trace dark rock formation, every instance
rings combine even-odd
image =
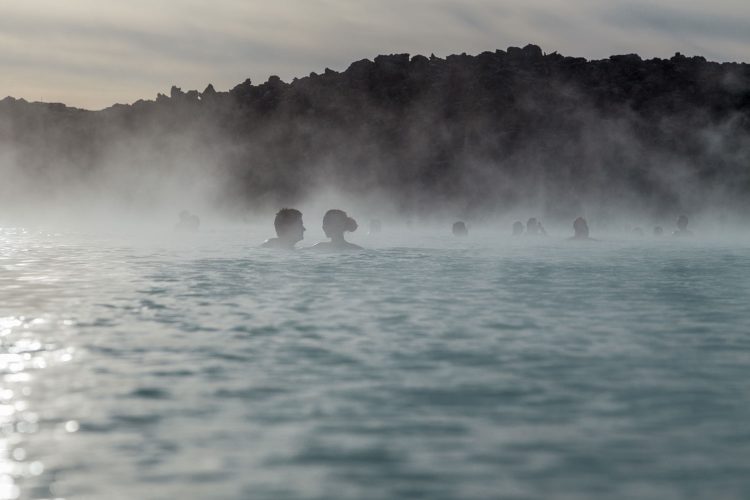
[[[636,205],[653,213],[695,208],[718,201],[733,208],[749,209],[750,191],[750,65],[708,62],[703,57],[686,57],[678,53],[670,59],[644,59],[632,53],[595,61],[544,53],[538,46],[530,45],[472,55],[461,54],[442,58],[395,54],[354,62],[343,73],[328,69],[287,83],[274,76],[258,86],[247,80],[227,92],[216,92],[211,84],[201,93],[172,87],[169,97],[159,94],[155,101],[140,101],[95,112],[7,98],[0,101],[0,148],[11,149],[19,170],[43,183],[51,179],[77,179],[92,175],[128,144],[130,168],[162,169],[179,174],[182,158],[201,159],[208,174],[223,180],[221,200],[247,205],[289,203],[322,186],[342,188],[356,195],[376,190],[390,194],[394,205],[407,212],[426,210],[444,202],[470,210],[504,210],[524,201],[544,204],[547,213],[567,217],[577,214],[583,204],[605,210],[612,205]]]

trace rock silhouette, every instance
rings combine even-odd
[[[632,53],[595,61],[549,53],[534,45],[473,55],[459,54],[444,58],[393,54],[355,62],[342,72],[327,69],[287,83],[274,76],[255,86],[249,79],[224,93],[209,84],[203,92],[172,87],[168,95],[95,111],[7,98],[0,101],[0,148],[11,149],[18,170],[50,190],[58,189],[59,179],[81,179],[107,167],[113,157],[126,158],[127,168],[145,171],[156,168],[179,174],[184,158],[199,159],[206,174],[221,181],[215,203],[249,208],[293,203],[321,186],[339,188],[355,195],[376,190],[387,193],[401,213],[429,213],[436,205],[458,207],[464,213],[507,210],[525,201],[542,205],[541,216],[567,218],[579,213],[583,203],[597,210],[634,204],[653,214],[670,214],[684,210],[695,211],[718,200],[727,208],[748,211],[750,200],[750,64],[718,63],[678,54],[669,59],[644,59]]]

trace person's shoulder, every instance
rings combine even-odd
[[[329,250],[333,247],[332,246],[330,242],[320,242],[310,247],[308,247],[308,249],[315,250]]]
[[[579,237],[573,236],[568,238],[567,237],[567,241],[586,242],[593,242],[600,241],[596,239],[589,237]]]
[[[363,250],[363,248],[357,245],[347,242],[343,244],[335,244],[332,242],[320,242],[308,248],[312,250],[335,252]]]
[[[262,248],[280,248],[280,242],[279,238],[269,238],[259,246]]]

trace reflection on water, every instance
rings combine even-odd
[[[0,498],[321,498],[746,498],[750,492],[750,396],[746,382],[750,373],[750,248],[679,242],[604,242],[584,247],[558,242],[445,242],[427,234],[421,242],[425,248],[388,248],[341,256],[301,252],[283,255],[248,247],[243,234],[188,235],[175,241],[143,244],[119,238],[50,234],[3,228],[0,239]]]
[[[74,360],[75,348],[66,344],[66,338],[72,333],[73,321],[60,316],[68,304],[61,300],[55,285],[64,275],[54,265],[56,247],[43,235],[33,235],[24,230],[2,229],[0,233],[0,289],[2,293],[0,304],[0,417],[0,499],[9,499],[50,496],[34,494],[34,490],[45,470],[44,456],[62,443],[62,435],[73,429],[57,425],[55,419],[44,414],[53,409],[47,406],[43,393],[45,370]],[[47,441],[44,449],[38,449],[38,442]],[[49,488],[44,486],[43,491],[49,493]]]
[[[40,416],[30,402],[32,391],[31,383],[36,372],[45,369],[49,364],[70,359],[70,353],[56,351],[52,345],[42,345],[39,334],[44,331],[46,320],[42,318],[29,319],[24,317],[0,317],[0,335],[2,339],[2,354],[0,354],[0,372],[2,376],[2,385],[0,391],[0,458],[2,465],[0,469],[0,499],[14,499],[20,495],[19,482],[40,475],[44,470],[43,463],[28,456],[26,435],[32,435],[38,432]]]

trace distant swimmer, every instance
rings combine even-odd
[[[198,230],[200,225],[200,220],[198,216],[193,214],[186,210],[182,210],[179,214],[179,220],[175,228],[176,230],[183,231],[189,231],[193,232]]]
[[[596,241],[589,237],[589,228],[586,220],[582,216],[575,219],[573,225],[574,231],[574,235],[568,240],[585,241]]]
[[[644,230],[640,227],[636,227],[634,228],[633,229],[633,234],[640,237],[644,236]]]
[[[380,220],[378,219],[371,219],[370,224],[369,235],[379,234],[381,232],[382,228],[382,224]]]
[[[458,221],[453,224],[452,228],[452,232],[454,236],[461,237],[466,237],[468,234],[468,230],[466,224],[462,221]]]
[[[657,225],[657,226],[654,227],[653,231],[653,235],[659,237],[663,235],[664,231],[662,227]]]
[[[523,235],[524,229],[524,224],[520,221],[516,221],[515,223],[514,221],[512,228],[512,232],[513,236],[519,236]]]
[[[528,219],[526,226],[526,234],[534,236],[548,236],[542,224],[534,217]]]
[[[295,209],[287,208],[283,208],[275,215],[274,225],[277,237],[266,240],[260,247],[267,248],[289,250],[293,250],[296,243],[303,239],[305,229],[302,219],[302,213]]]
[[[673,231],[673,236],[677,236],[681,237],[688,236],[692,236],[693,233],[687,228],[689,220],[687,216],[683,214],[684,215],[680,215],[677,221],[677,230]]]
[[[322,227],[325,235],[332,240],[329,242],[321,242],[310,248],[325,251],[341,251],[362,250],[362,247],[345,241],[344,236],[344,232],[354,232],[358,227],[356,221],[347,215],[343,210],[333,209],[325,213]]]

